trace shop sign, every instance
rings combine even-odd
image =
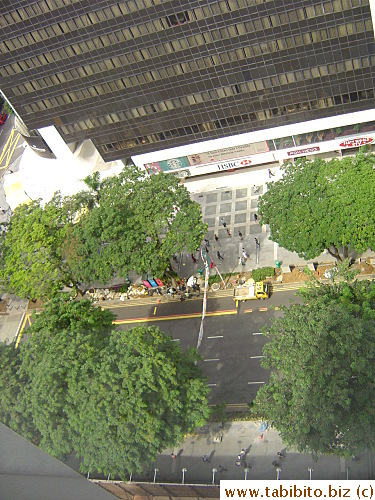
[[[341,147],[346,148],[359,147],[373,142],[373,138],[371,137],[365,137],[363,138],[359,138],[349,139],[345,140],[338,145]]]
[[[218,169],[219,170],[225,170],[243,167],[248,166],[251,164],[251,160],[247,158],[247,159],[229,161],[225,162],[218,163],[215,165]]]
[[[314,147],[312,147],[300,149],[299,150],[289,151],[287,152],[288,156],[294,156],[307,154],[316,152],[320,151],[320,147],[318,146]]]

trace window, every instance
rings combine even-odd
[[[177,26],[185,23],[189,21],[190,21],[189,15],[188,11],[184,11],[182,12],[178,12],[180,13],[170,15],[165,18],[169,27]]]

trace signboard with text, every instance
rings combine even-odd
[[[373,142],[373,137],[358,137],[360,138],[347,139],[340,143],[339,146],[345,148],[359,147],[365,145],[369,144]]]

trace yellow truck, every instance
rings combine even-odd
[[[262,281],[256,282],[252,279],[248,279],[243,285],[238,286],[234,288],[233,299],[235,301],[240,301],[261,299],[265,299],[269,297],[269,288],[268,284]]]

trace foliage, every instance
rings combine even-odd
[[[375,326],[375,283],[366,281],[352,281],[346,280],[325,285],[315,282],[302,291],[303,304],[294,304],[288,309],[284,308],[284,316],[262,330],[271,340],[263,349],[264,359],[262,363],[263,367],[272,370],[269,382],[259,390],[255,402],[254,409],[279,430],[283,441],[301,451],[318,453],[355,454],[366,446],[373,447],[375,443],[375,407],[373,393],[373,385],[375,378],[375,346],[374,342]]]
[[[212,285],[214,283],[221,283],[221,279],[219,274],[214,274],[209,276],[209,282],[208,280],[209,285]],[[224,280],[233,276],[237,276],[238,274],[238,272],[234,272],[236,273],[221,273],[221,275]]]
[[[1,235],[0,242],[0,279],[1,287],[8,292],[16,294],[20,297],[33,299],[52,296],[57,290],[62,289],[64,285],[70,285],[72,277],[62,259],[61,248],[65,237],[68,219],[68,214],[63,207],[63,202],[60,196],[57,195],[43,208],[38,200],[26,205],[22,205],[16,208],[8,226]]]
[[[375,248],[375,213],[373,209],[373,194],[375,190],[375,181],[374,170],[375,156],[361,151],[354,157],[348,157],[327,161],[317,158],[313,160],[296,159],[294,164],[289,164],[284,167],[284,175],[279,181],[268,184],[268,190],[259,200],[258,211],[261,217],[261,223],[270,225],[271,234],[270,238],[288,250],[297,252],[300,257],[311,259],[321,254],[325,249],[338,260],[343,260],[338,249],[343,248],[343,258],[348,257],[349,248],[353,248],[357,252],[362,252],[369,248]]]
[[[26,382],[23,397],[24,406],[32,417],[36,432],[40,434],[40,446],[54,456],[61,457],[73,451],[82,459],[82,470],[123,475],[142,470],[154,461],[157,453],[181,440],[186,432],[204,424],[209,414],[207,402],[208,388],[195,362],[199,359],[198,351],[190,349],[183,353],[178,345],[156,328],[137,327],[126,331],[113,331],[113,314],[107,310],[103,311],[85,300],[64,302],[53,298],[39,315],[35,316],[26,342],[19,347],[19,365],[16,374]]]
[[[210,421],[218,421],[223,423],[227,421],[228,420],[228,416],[226,412],[227,402],[225,401],[221,403],[214,406],[210,409]]]
[[[198,247],[207,228],[202,221],[200,206],[191,200],[188,191],[172,176],[162,173],[150,177],[145,173],[134,167],[128,167],[119,176],[108,178],[101,182],[96,176],[85,179],[92,192],[94,203],[88,212],[74,227],[69,235],[68,248],[74,245],[75,250],[74,255],[67,254],[66,257],[75,275],[82,281],[87,282],[97,280],[103,283],[108,281],[116,274],[124,277],[131,270],[135,270],[138,274],[149,273],[156,275],[162,275],[169,265],[170,256],[185,250],[190,253]]]
[[[256,281],[261,281],[268,277],[270,277],[274,275],[275,271],[273,267],[263,267],[265,268],[253,269],[251,272],[251,277]]]

